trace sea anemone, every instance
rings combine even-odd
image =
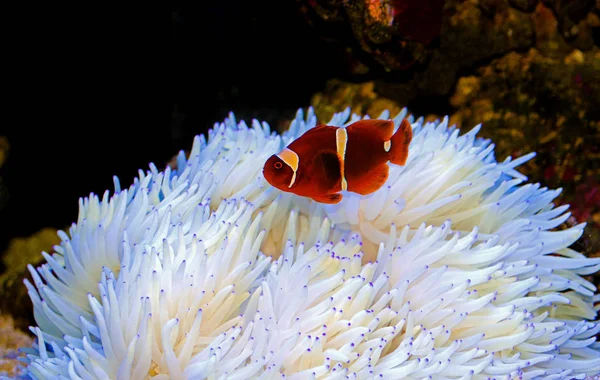
[[[391,165],[388,183],[371,195],[346,194],[339,205],[323,205],[270,187],[261,175],[264,161],[317,123],[311,108],[305,117],[301,109],[284,134],[272,133],[266,122],[238,123],[232,114],[203,136],[196,136],[190,154],[179,153],[175,169],[141,171],[130,187],[123,190],[115,177],[115,193],[81,199],[78,219],[61,238],[52,255],[43,252],[46,262],[38,268],[29,267],[34,284],[25,281],[34,307],[36,343],[27,352],[25,374],[33,378],[108,379],[280,379],[410,378],[455,379],[503,378],[580,379],[600,373],[595,286],[582,277],[600,270],[600,259],[590,259],[568,247],[582,235],[584,224],[555,231],[569,216],[568,207],[551,204],[561,191],[524,183],[527,178],[514,169],[534,155],[496,162],[491,141],[475,138],[480,126],[462,135],[447,120],[426,123],[409,115],[414,134],[406,166]],[[346,125],[361,118],[347,110],[334,116],[329,125]],[[396,128],[407,113],[405,109],[394,118]],[[390,118],[386,111],[379,118]]]

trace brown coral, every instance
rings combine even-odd
[[[11,313],[15,320],[16,325],[20,328],[26,329],[32,320],[31,309],[31,303],[28,297],[26,289],[22,281],[28,275],[27,268],[28,264],[36,265],[42,261],[41,251],[46,251],[51,252],[53,245],[58,244],[59,240],[56,229],[50,228],[45,228],[26,238],[15,238],[10,241],[7,249],[2,255],[2,262],[4,270],[0,277],[0,309]]]
[[[13,377],[18,375],[21,371],[20,363],[18,359],[24,357],[24,355],[17,350],[22,347],[29,347],[32,345],[33,341],[32,337],[24,333],[15,327],[14,322],[11,316],[0,314],[0,376],[6,376]]]
[[[588,222],[587,230],[580,242],[582,250],[590,255],[600,255],[600,51],[600,2],[593,11],[589,5],[569,9],[566,2],[553,1],[547,2],[511,0],[447,2],[449,13],[443,24],[440,48],[433,51],[426,68],[396,82],[385,76],[365,84],[346,84],[339,81],[331,81],[324,92],[312,98],[319,116],[330,117],[329,107],[351,106],[354,112],[364,113],[379,99],[394,109],[406,104],[410,111],[420,114],[436,112],[438,116],[451,113],[450,123],[467,128],[483,122],[482,136],[493,139],[499,160],[509,155],[518,156],[535,150],[539,155],[521,168],[532,181],[564,190],[558,202],[571,204],[572,222]],[[577,26],[577,34],[565,35],[565,29],[559,25],[567,20]],[[437,95],[436,102],[428,101],[430,95]]]

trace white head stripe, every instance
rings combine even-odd
[[[293,174],[292,179],[291,177],[290,184],[289,183],[288,188],[291,188],[293,185],[295,181],[296,177],[296,171],[294,171]]]
[[[344,128],[338,128],[336,131],[336,147],[338,156],[341,158],[340,167],[341,182],[341,186],[342,190],[347,190],[347,182],[345,178],[345,158],[347,143],[347,130]]]
[[[289,148],[286,148],[276,155],[295,172],[297,171],[299,163],[299,158],[297,154]]]
[[[299,164],[299,158],[297,154],[289,148],[286,148],[276,155],[287,165],[293,170],[293,175],[289,184],[288,188],[291,188],[295,181],[298,168]]]

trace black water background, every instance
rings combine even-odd
[[[16,25],[9,36],[13,50],[8,58],[14,65],[14,71],[7,71],[15,82],[8,120],[0,124],[0,135],[7,136],[11,147],[8,159],[0,170],[0,177],[5,190],[4,206],[0,211],[0,253],[12,237],[31,235],[43,227],[65,228],[77,219],[78,200],[91,192],[102,195],[106,189],[112,189],[113,175],[119,176],[123,187],[130,185],[139,168],[147,169],[150,161],[161,167],[181,149],[189,149],[194,135],[205,132],[216,121],[221,121],[231,109],[240,118],[256,117],[270,122],[291,117],[296,108],[309,106],[310,96],[323,88],[326,79],[336,75],[337,55],[313,31],[298,12],[294,1],[269,0],[256,1],[199,2],[195,5],[177,4],[170,9],[126,8],[105,5],[83,9],[61,8],[56,5],[35,6],[14,15]]]

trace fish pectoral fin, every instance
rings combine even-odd
[[[335,194],[328,194],[321,196],[311,196],[311,198],[317,202],[321,203],[330,204],[335,204],[339,203],[342,199],[343,198],[342,194],[338,193],[333,193]]]
[[[364,129],[366,133],[372,135],[377,136],[377,139],[383,142],[390,140],[394,132],[394,123],[392,120],[370,119],[364,119],[356,122],[352,124],[347,127],[349,135],[351,134],[353,129]]]
[[[332,182],[333,183],[338,181],[341,175],[340,159],[336,151],[323,151],[315,155],[314,160],[316,167],[321,169],[322,173],[327,178],[322,178],[321,180],[326,183]]]
[[[383,186],[387,179],[389,174],[389,168],[386,162],[370,170],[360,177],[355,179],[348,179],[348,190],[362,195],[366,195],[374,192]]]

